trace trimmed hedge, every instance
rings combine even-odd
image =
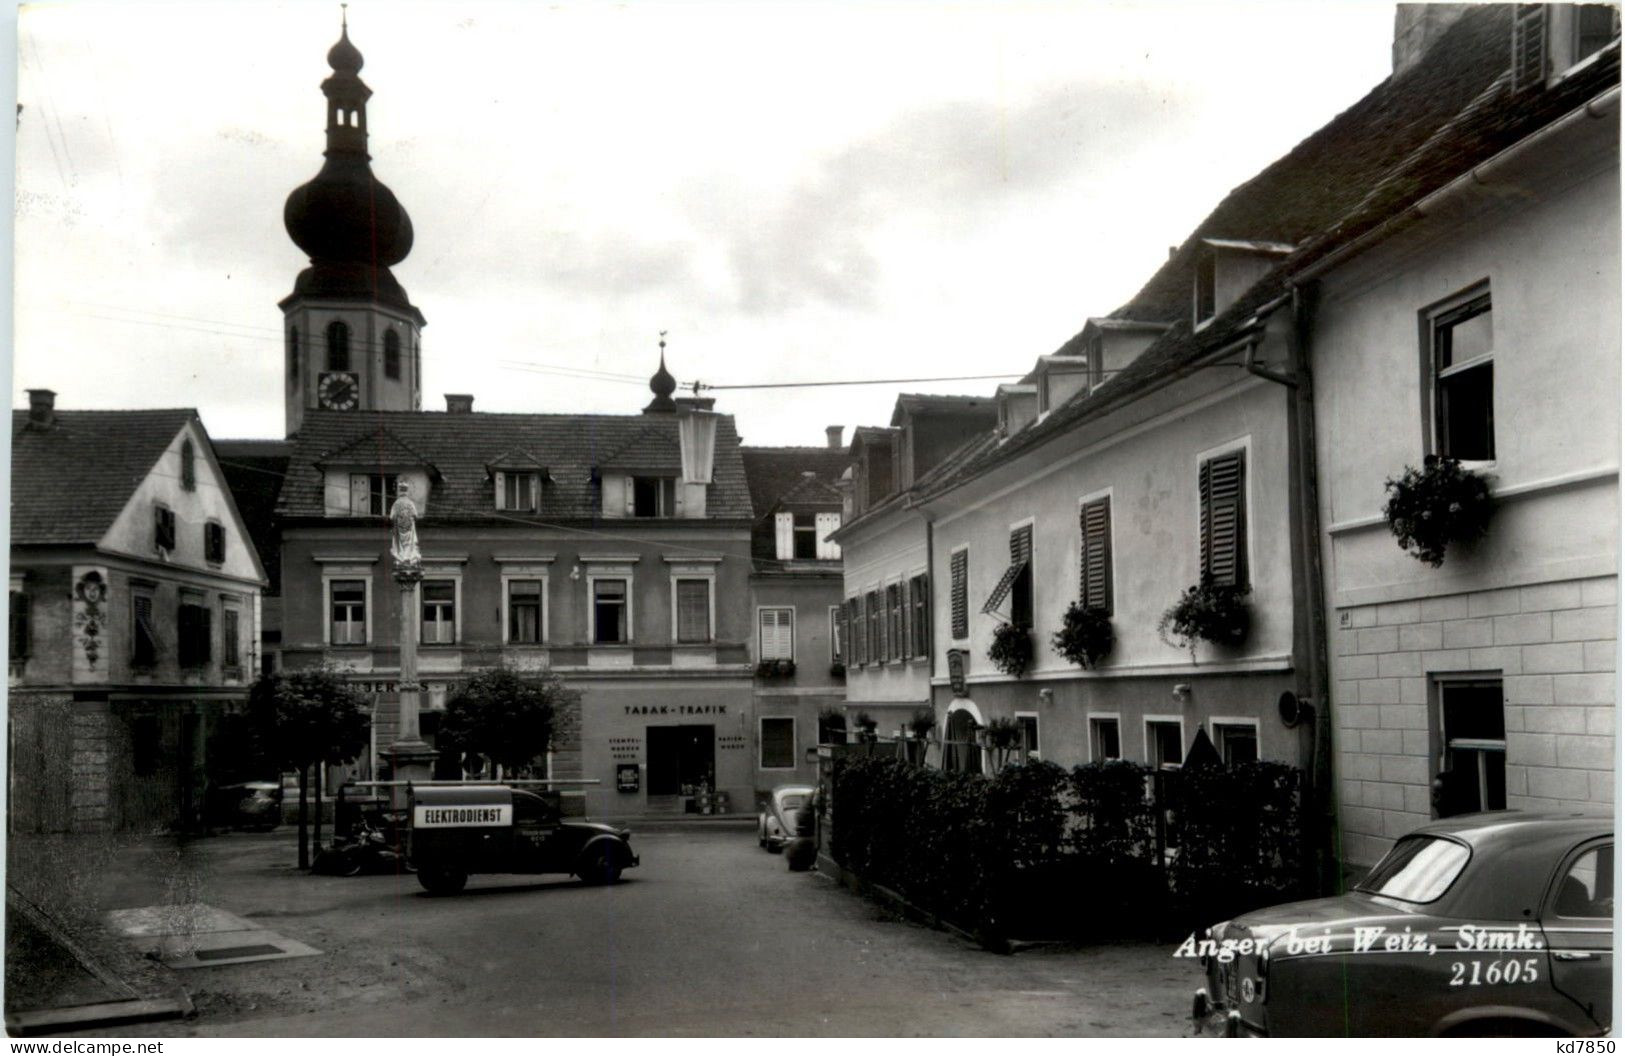
[[[916,906],[988,938],[1168,936],[1261,906],[1308,895],[1301,823],[1301,771],[1276,762],[1162,772],[1127,761],[1088,764],[1068,772],[1048,761],[1008,766],[992,777],[921,768],[887,755],[838,756],[833,773],[830,854],[864,881],[891,889]]]

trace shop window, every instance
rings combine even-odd
[[[1091,752],[1090,759],[1094,762],[1121,759],[1119,721],[1114,718],[1091,718],[1089,722]]]
[[[332,645],[366,645],[366,582],[361,580],[335,580],[330,582],[331,632],[330,639]]]
[[[760,752],[760,765],[762,769],[792,769],[796,766],[795,753],[795,719],[790,717],[782,718],[763,717],[761,721]]]
[[[593,641],[597,644],[619,644],[629,641],[627,620],[628,582],[624,579],[595,579],[593,583]]]
[[[510,580],[508,584],[508,641],[513,644],[540,644],[543,639],[543,611],[542,580]]]
[[[420,585],[422,604],[422,625],[421,642],[428,645],[442,645],[453,644],[456,640],[456,583],[452,580],[424,580]]]

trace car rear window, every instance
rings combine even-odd
[[[1429,836],[1402,838],[1355,889],[1409,902],[1424,903],[1434,901],[1446,891],[1461,872],[1471,854],[1465,846],[1450,840]]]
[[[799,795],[787,795],[781,798],[781,809],[786,812],[799,809],[806,803],[806,796],[797,794]]]

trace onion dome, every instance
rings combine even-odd
[[[650,378],[649,387],[655,398],[644,409],[644,413],[675,413],[677,408],[672,396],[677,387],[677,381],[667,370],[664,360],[664,351],[666,343],[663,334],[660,343],[660,361],[658,371]]]
[[[341,39],[329,51],[327,57],[328,65],[337,72],[356,74],[362,69],[364,60],[360,52],[350,41],[347,35],[347,21],[341,31]]]

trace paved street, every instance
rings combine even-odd
[[[1039,949],[998,957],[937,931],[899,921],[819,875],[788,873],[782,857],[758,850],[749,829],[729,824],[635,834],[633,842],[644,863],[613,888],[588,888],[571,880],[476,877],[461,897],[426,898],[413,877],[306,877],[293,870],[292,831],[216,838],[189,843],[180,875],[128,873],[109,879],[102,904],[108,908],[158,904],[176,890],[321,950],[321,956],[200,968],[182,974],[201,1012],[196,1020],[121,1029],[109,1034],[282,1036],[301,1035],[1177,1035],[1187,1030],[1185,1016],[1198,971],[1157,945],[1114,945],[1082,950]]]

